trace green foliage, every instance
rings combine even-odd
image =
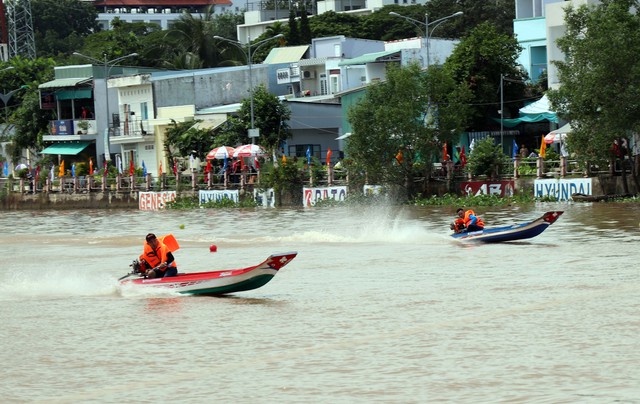
[[[554,62],[558,69],[558,77],[562,84],[561,88],[547,92],[552,106],[564,118],[571,121],[572,131],[567,138],[567,148],[581,160],[596,161],[607,161],[613,142],[640,127],[640,83],[637,79],[640,68],[640,17],[636,11],[640,5],[636,0],[609,0],[593,6],[567,7],[566,14],[567,29],[565,36],[558,40],[558,46],[566,56],[564,61]]]
[[[95,32],[99,31],[100,27],[97,21],[98,11],[92,3],[79,0],[32,0],[31,9],[33,20],[34,36],[39,57],[56,57],[62,54],[69,54],[81,48],[84,38]]]
[[[495,145],[493,137],[488,137],[476,143],[476,144],[468,158],[468,168],[473,176],[485,175],[488,177],[493,177],[497,175],[500,167],[504,165],[509,164],[510,160],[502,151],[501,145]]]
[[[518,193],[511,196],[502,198],[496,195],[482,195],[461,197],[454,194],[446,194],[442,196],[433,196],[423,199],[414,199],[410,204],[418,206],[442,206],[463,207],[470,208],[484,206],[507,206],[519,204],[528,204],[537,201],[532,195],[523,193]]]
[[[441,148],[441,141],[457,141],[458,134],[466,124],[466,101],[469,95],[465,87],[456,85],[442,69],[432,65],[427,74],[423,74],[420,67],[414,64],[404,68],[392,68],[387,73],[387,80],[368,87],[364,96],[357,104],[348,111],[348,118],[352,127],[352,134],[346,147],[346,152],[352,161],[355,171],[363,171],[367,173],[370,183],[393,184],[414,183],[407,178],[414,176],[428,176],[434,157]],[[402,159],[395,158],[402,150]],[[424,111],[431,111],[426,117]]]
[[[199,120],[182,122],[179,123],[172,119],[171,125],[166,129],[165,136],[165,147],[170,151],[177,151],[177,156],[189,156],[194,150],[199,158],[204,159],[206,155],[211,149],[215,141],[215,135],[212,130],[198,129],[193,127]]]
[[[304,164],[301,159],[297,163],[288,160],[286,163],[280,163],[276,164],[270,163],[263,167],[261,174],[261,182],[260,180],[261,189],[273,188],[276,194],[280,195],[284,192],[302,192],[303,185],[306,179],[306,175],[303,169]]]
[[[515,38],[509,35],[500,33],[489,21],[479,25],[472,30],[469,35],[458,44],[451,55],[444,64],[445,69],[449,72],[456,82],[465,83],[473,93],[472,103],[475,107],[471,128],[482,128],[489,117],[496,117],[501,106],[500,97],[500,78],[501,74],[510,80],[504,82],[503,86],[504,100],[524,100],[526,87],[523,83],[511,81],[524,81],[528,78],[525,72],[519,68],[517,61],[518,56],[522,49]],[[518,109],[524,105],[524,101],[504,103],[505,117],[517,114]]]
[[[291,136],[287,122],[291,116],[291,112],[288,106],[284,103],[276,96],[268,92],[265,86],[261,84],[254,89],[254,127],[260,129],[260,137],[255,141],[270,151],[277,150],[285,140]],[[250,99],[244,99],[238,112],[238,118],[244,127],[244,132],[246,135],[251,127],[251,100]]]
[[[256,207],[257,205],[252,196],[242,199],[237,203],[230,199],[226,198],[220,200],[205,202],[207,203],[200,204],[198,196],[182,196],[176,198],[175,201],[171,201],[167,203],[167,209],[173,209],[178,210],[202,208],[203,209],[237,208],[249,208]]]
[[[287,39],[288,45],[291,46],[300,45],[301,42],[299,29],[297,20],[296,19],[296,15],[294,9],[291,9],[289,15],[289,21],[288,25],[289,29],[289,33]]]

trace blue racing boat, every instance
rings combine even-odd
[[[526,223],[500,227],[490,228],[486,228],[480,231],[452,233],[451,235],[454,239],[468,241],[475,241],[489,243],[511,241],[526,239],[532,238],[540,234],[558,219],[563,213],[563,211],[550,211],[545,213],[540,217],[532,221]]]

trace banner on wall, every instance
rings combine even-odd
[[[160,192],[139,192],[139,210],[160,210],[165,209],[167,202],[175,201],[176,197],[176,191],[164,191]]]
[[[384,188],[384,186],[380,185],[364,185],[363,188],[363,194],[366,196],[382,195]]]
[[[211,202],[218,202],[224,199],[229,199],[236,203],[239,203],[239,190],[199,190],[199,203],[201,204]]]
[[[268,207],[275,207],[275,193],[273,188],[270,188],[265,191],[260,191],[254,188],[254,199],[259,206]]]
[[[515,188],[515,182],[512,180],[505,180],[503,181],[470,181],[461,183],[461,189],[466,196],[491,195],[502,197],[512,196]]]
[[[553,197],[559,201],[567,201],[572,200],[571,195],[575,193],[580,193],[586,195],[592,195],[592,178],[585,178],[559,179],[554,178],[552,179],[536,179],[534,182],[534,197],[538,198],[547,197]]]
[[[323,200],[332,199],[338,201],[345,201],[347,194],[347,186],[333,186],[331,187],[325,187],[303,188],[303,206],[307,207],[314,206],[319,200]]]

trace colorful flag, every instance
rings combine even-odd
[[[105,159],[103,163],[103,176],[106,177],[107,177],[108,171],[108,161]]]
[[[54,170],[55,166],[56,165],[52,164],[50,169],[49,178],[50,176],[50,181],[53,182],[54,178]]]
[[[287,160],[286,155],[283,154],[282,157],[282,163],[285,164],[286,164]]]
[[[37,182],[38,177],[40,173],[40,166],[38,165],[36,166],[35,175],[35,179]]]
[[[93,175],[94,174],[92,158],[89,158],[89,175]]]
[[[465,146],[462,146],[460,154],[460,159],[462,167],[464,167],[466,164],[467,163],[465,151]]]
[[[123,174],[123,168],[122,159],[120,155],[116,155],[116,163],[118,174]]]
[[[257,157],[254,157],[254,167],[256,170],[260,170],[260,165],[259,161]]]
[[[328,166],[330,165],[332,152],[330,148],[327,149],[326,161],[326,165]]]
[[[395,159],[396,159],[398,163],[402,164],[403,160],[403,154],[402,150],[398,150],[400,151],[396,154]]]
[[[143,177],[146,177],[147,175],[147,170],[144,160],[142,160]]]
[[[162,176],[163,173],[162,162],[160,162],[158,174],[159,177]]]
[[[472,140],[469,147],[469,151],[471,154],[475,146],[475,139],[472,139]]]
[[[512,159],[515,159],[518,154],[519,148],[514,138],[513,142],[512,151]]]
[[[176,176],[177,178],[178,170],[178,165],[177,158],[174,157],[173,166],[173,170],[174,176]]]
[[[133,159],[130,160],[129,169],[129,175],[132,176],[134,175],[135,171],[135,169]]]
[[[545,158],[546,154],[546,143],[543,135],[542,138],[539,155],[540,157]]]
[[[310,167],[311,163],[311,150],[309,145],[306,152],[307,162]]]
[[[460,163],[460,148],[461,147],[458,146],[454,147],[453,160],[453,161],[455,164]]]
[[[443,161],[447,161],[449,160],[448,149],[447,151],[447,146],[446,141],[443,146]]]
[[[8,163],[9,162],[5,161],[3,167],[3,173],[5,177],[8,177],[9,172],[8,171]]]
[[[65,164],[63,159],[59,167],[59,177],[64,177],[65,173]]]
[[[71,172],[72,178],[75,178],[76,176],[76,165],[77,164],[73,163],[71,168]]]

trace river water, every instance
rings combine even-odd
[[[469,245],[448,238],[448,227],[456,207],[398,207],[161,211],[83,211],[1,212],[3,264],[0,268],[1,403],[149,402],[327,403],[524,402],[572,403],[640,402],[640,275],[639,270],[640,206],[631,204],[576,204],[542,203],[536,205],[474,209],[490,227],[531,220],[548,210],[565,210],[564,215],[541,235],[529,241],[491,245]],[[127,273],[130,261],[141,253],[144,236],[148,232],[175,234],[182,247],[175,255],[181,271],[228,269],[256,264],[273,252],[298,251],[299,255],[263,288],[223,298],[186,296],[120,289],[116,278]],[[211,243],[218,247],[218,253],[209,253]]]

